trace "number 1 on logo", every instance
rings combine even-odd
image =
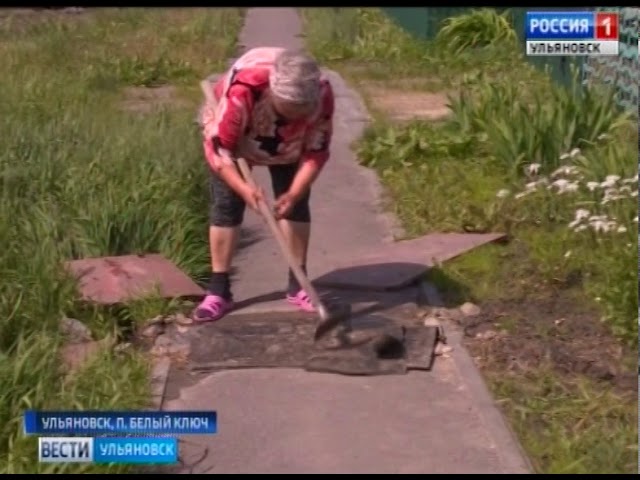
[[[618,40],[618,32],[619,28],[618,21],[618,13],[602,12],[604,13],[596,13],[595,36],[596,40]]]

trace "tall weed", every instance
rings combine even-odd
[[[456,96],[450,96],[449,105],[454,115],[454,122],[463,134],[482,134],[490,145],[493,156],[514,174],[522,172],[522,166],[528,163],[540,164],[543,171],[550,172],[559,166],[558,160],[561,154],[573,148],[583,148],[595,143],[602,136],[611,135],[628,122],[630,114],[615,107],[615,91],[602,92],[583,86],[579,79],[579,72],[575,70],[571,88],[554,87],[529,89],[525,82],[518,83],[506,82],[475,82]]]
[[[448,18],[443,23],[436,37],[436,41],[440,46],[453,54],[458,54],[467,49],[477,49],[492,46],[499,46],[504,49],[517,48],[517,34],[513,28],[508,12],[499,13],[493,9],[478,9],[469,13]]]

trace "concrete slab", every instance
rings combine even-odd
[[[365,251],[342,264],[338,264],[335,269],[313,280],[318,286],[347,289],[361,289],[379,291],[403,288],[416,282],[430,267],[454,258],[482,245],[504,238],[504,234],[478,234],[436,233],[410,240],[387,244],[374,251]]]
[[[165,298],[182,298],[201,297],[204,292],[194,281],[171,262],[162,256],[155,254],[148,255],[132,255],[90,258],[71,261],[65,264],[69,271],[78,281],[79,292],[84,300],[100,304],[114,304],[151,295],[158,295]]]
[[[402,376],[350,377],[282,369],[223,372],[205,377],[193,385],[182,390],[180,397],[166,403],[167,409],[217,409],[219,417],[219,432],[215,438],[185,437],[191,445],[181,445],[181,455],[192,458],[206,456],[192,473],[254,474],[377,473],[383,474],[458,473],[526,473],[524,466],[504,458],[503,445],[498,443],[486,426],[472,393],[465,384],[454,361],[449,359],[435,363],[435,373],[412,372]],[[188,464],[182,471],[186,473],[191,468]]]

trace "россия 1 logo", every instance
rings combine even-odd
[[[570,11],[566,12],[527,12],[526,21],[526,48],[527,55],[558,56],[575,56],[582,55],[605,56],[617,56],[619,52],[619,16],[617,12],[599,12]]]

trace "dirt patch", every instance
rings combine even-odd
[[[176,87],[169,85],[154,87],[127,87],[124,91],[124,98],[122,104],[122,108],[129,112],[143,114],[150,113],[159,109],[183,107],[187,105],[187,101],[179,96]]]
[[[613,386],[618,393],[633,395],[637,393],[638,383],[637,372],[631,366],[634,352],[621,346],[610,334],[595,313],[581,307],[573,300],[559,293],[550,293],[547,297],[524,301],[519,300],[494,302],[483,305],[481,315],[463,321],[467,345],[480,367],[487,372],[523,374],[543,365],[550,365],[561,377],[572,378],[579,375]]]
[[[363,91],[374,109],[384,113],[391,120],[397,122],[406,122],[417,119],[432,121],[442,120],[449,116],[451,112],[447,105],[448,101],[447,92],[431,93],[417,90],[425,81],[418,79],[406,79],[399,84],[395,84],[393,88],[375,84],[370,84],[363,87]]]

